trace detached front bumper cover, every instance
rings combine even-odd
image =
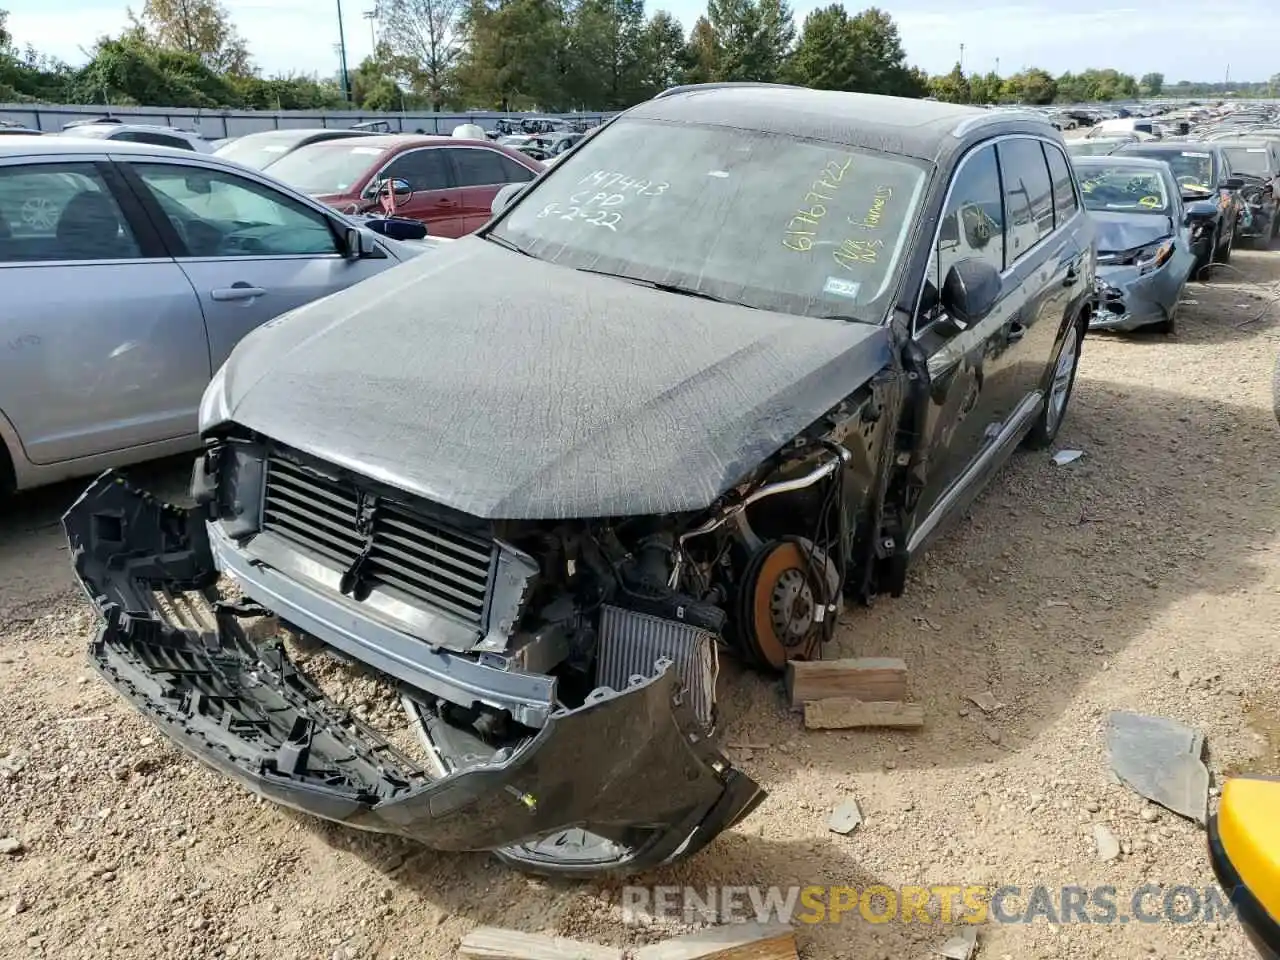
[[[704,737],[669,668],[620,692],[598,689],[579,709],[558,709],[526,743],[491,760],[436,779],[331,700],[295,668],[280,643],[255,644],[243,629],[243,621],[271,613],[254,603],[222,600],[204,521],[200,514],[163,503],[108,472],[95,481],[62,518],[77,576],[104,621],[89,650],[96,672],[175,743],[261,796],[303,812],[366,830],[402,835],[441,850],[493,850],[507,862],[536,872],[577,875],[643,870],[691,855],[753,810],[765,795]]]

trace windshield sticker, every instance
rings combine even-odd
[[[1265,153],[1267,149],[1263,148],[1246,148],[1246,152],[1251,153]]]
[[[827,277],[822,292],[846,298],[856,300],[861,286],[860,282],[837,277]]]
[[[1202,159],[1209,159],[1211,154],[1196,152],[1187,152],[1181,152],[1181,156],[1186,157]]]
[[[820,177],[812,183],[811,190],[804,195],[802,202],[810,206],[798,208],[788,223],[783,245],[789,249],[799,252],[806,252],[813,248],[815,231],[803,229],[796,225],[816,227],[827,214],[825,203],[833,200],[840,184],[852,163],[852,157],[845,159],[843,164],[834,160],[827,162]]]
[[[728,172],[719,170],[708,171],[708,176],[720,179],[726,179],[730,176]]]

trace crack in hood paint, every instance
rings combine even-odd
[[[1098,252],[1114,253],[1124,252],[1153,243],[1171,236],[1174,232],[1173,222],[1167,215],[1122,213],[1099,211],[1091,211],[1092,216],[1098,228]]]
[[[224,368],[224,399],[230,420],[298,449],[455,509],[490,519],[561,519],[702,510],[752,469],[889,363],[891,338],[885,327],[772,313],[676,295],[618,279],[588,274],[519,255],[469,236],[266,324],[244,339]]]

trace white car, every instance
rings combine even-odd
[[[114,118],[105,117],[89,121],[76,121],[66,126],[57,135],[138,143],[186,150],[202,153],[213,153],[214,145],[193,132],[181,130],[169,126],[127,123]]]

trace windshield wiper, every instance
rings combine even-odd
[[[724,298],[705,292],[677,285],[643,279],[621,274],[585,267],[576,267],[578,271],[611,277],[644,286],[664,292],[752,309],[761,309],[752,305]]]
[[[513,252],[532,258],[533,254],[511,241],[503,237],[488,232],[483,238]]]

